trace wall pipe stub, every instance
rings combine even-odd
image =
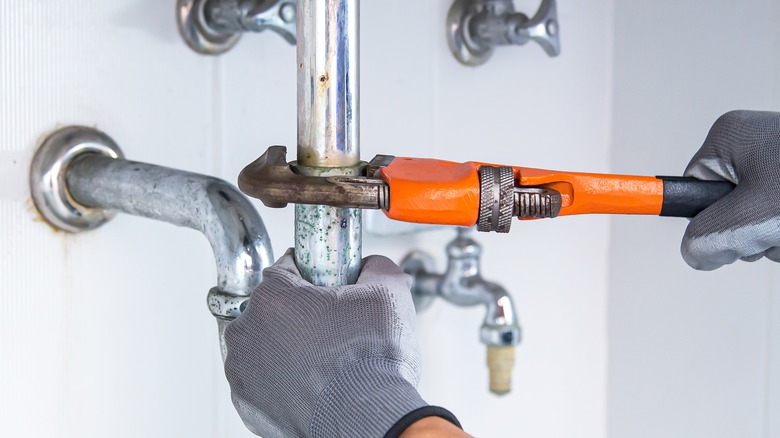
[[[109,136],[95,129],[77,126],[70,126],[56,131],[47,137],[34,155],[30,171],[30,182],[32,200],[38,211],[47,222],[56,229],[73,233],[97,228],[115,216],[117,212],[104,208],[87,207],[75,201],[67,189],[66,175],[75,158],[88,154],[116,159],[124,158],[124,154],[119,147]]]
[[[109,136],[93,128],[73,126],[54,131],[42,144],[35,154],[30,170],[30,189],[36,207],[45,220],[54,227],[69,232],[86,231],[100,226],[120,211],[198,230],[208,239],[213,251],[217,269],[217,285],[208,292],[208,305],[213,315],[222,320],[233,319],[241,313],[243,304],[262,279],[262,270],[273,262],[273,256],[269,238],[262,219],[252,205],[234,186],[220,179],[149,164],[125,160],[120,149]]]

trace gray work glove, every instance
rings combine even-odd
[[[432,415],[447,417],[448,412],[426,405],[416,390],[420,372],[420,354],[413,330],[415,312],[410,290],[411,278],[390,260],[380,256],[366,257],[357,284],[330,288],[314,286],[301,278],[291,250],[264,273],[264,281],[254,292],[244,313],[228,326],[225,333],[227,348],[225,371],[231,387],[233,402],[245,424],[251,431],[266,438],[279,437],[383,437],[404,418],[410,421]]]
[[[727,180],[738,185],[732,192],[703,211],[692,219],[684,235],[681,250],[683,258],[693,268],[701,270],[712,270],[740,259],[753,262],[764,256],[780,263],[780,112],[732,111],[720,117],[712,127],[702,147],[693,158],[684,175],[706,180]]]

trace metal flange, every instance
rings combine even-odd
[[[451,52],[460,63],[470,66],[476,66],[484,64],[492,55],[494,50],[494,46],[484,46],[472,41],[469,29],[471,20],[473,16],[471,12],[473,8],[474,0],[455,0],[449,9],[446,23],[448,44]]]
[[[179,31],[182,37],[190,48],[199,53],[209,55],[218,55],[226,52],[233,48],[241,37],[241,33],[225,33],[217,31],[208,25],[205,16],[205,11],[204,6],[208,0],[177,0],[177,10],[176,15]]]
[[[94,229],[116,216],[114,211],[104,209],[90,208],[77,203],[68,191],[66,179],[70,164],[77,158],[86,154],[98,154],[116,159],[125,157],[120,148],[108,135],[96,129],[82,126],[71,126],[57,130],[47,137],[37,150],[31,163],[29,183],[32,199],[39,213],[49,224],[58,229],[72,233]]]

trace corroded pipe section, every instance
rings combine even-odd
[[[297,165],[301,174],[313,176],[358,175],[360,163],[359,140],[359,71],[358,0],[298,0],[297,43],[298,83],[298,126]],[[355,283],[359,274],[362,254],[361,223],[361,210],[311,205],[295,205],[295,247],[296,263],[304,278],[317,285],[332,286]]]

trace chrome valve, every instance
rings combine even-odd
[[[480,330],[480,340],[487,348],[487,362],[489,373],[489,387],[491,392],[501,395],[511,391],[511,375],[514,364],[515,350],[521,339],[521,332],[511,295],[501,285],[485,280],[481,275],[480,261],[482,250],[480,245],[470,237],[471,230],[466,228],[458,228],[458,235],[446,248],[448,259],[446,271],[442,274],[435,273],[434,261],[430,255],[419,251],[415,251],[407,255],[400,264],[401,268],[413,278],[412,294],[416,310],[420,312],[425,310],[437,296],[457,306],[468,306],[483,305],[487,311]]]
[[[455,0],[450,9],[447,19],[447,31],[449,47],[456,59],[464,65],[477,66],[486,62],[491,56],[495,47],[505,45],[523,45],[532,40],[538,43],[550,57],[559,56],[560,50],[559,25],[557,15],[556,0],[543,0],[537,13],[531,18],[522,13],[516,12],[512,0]]]
[[[177,18],[180,34],[190,48],[201,54],[218,55],[230,50],[238,41],[244,32],[261,32],[265,30],[273,30],[291,44],[296,44],[296,0],[177,0]]]

